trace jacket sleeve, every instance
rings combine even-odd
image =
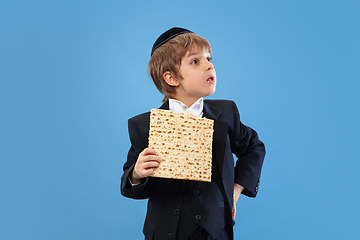
[[[258,135],[256,131],[249,127],[244,125],[240,120],[240,116],[237,107],[233,101],[234,118],[230,128],[231,147],[232,151],[237,157],[235,168],[235,183],[237,183],[244,187],[243,194],[250,197],[255,197],[257,194],[259,188],[261,171],[265,155],[265,147],[263,143],[259,139]]]
[[[129,178],[130,174],[134,167],[137,160],[138,156],[147,146],[147,138],[144,132],[148,132],[148,129],[145,124],[138,124],[139,121],[135,121],[134,119],[128,119],[128,127],[129,135],[131,146],[128,152],[127,159],[123,167],[124,172],[121,178],[120,191],[123,196],[135,199],[144,199],[148,198],[149,188],[149,183],[148,178],[144,179],[139,185],[133,186],[130,183]]]

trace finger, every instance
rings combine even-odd
[[[144,149],[139,155],[139,160],[144,161],[156,161],[160,162],[161,160],[161,159],[158,155],[155,150],[148,148]]]
[[[149,176],[153,174],[154,172],[154,168],[146,168],[148,169],[143,169],[141,170],[141,174],[142,178],[144,178]]]
[[[142,156],[140,161],[145,163],[146,162],[155,162],[159,163],[161,162],[161,158],[159,156],[153,155],[148,155],[146,156]]]
[[[159,162],[155,161],[146,161],[148,162],[143,162],[145,163],[141,164],[141,168],[145,169],[154,168],[158,168],[159,166]]]
[[[148,176],[147,170],[149,169],[158,168],[160,163],[157,161],[145,161],[141,160],[140,162],[139,160],[135,166],[134,170],[137,175],[141,176],[141,178],[143,178]]]
[[[154,149],[150,148],[146,148],[139,154],[144,156],[149,155],[158,155],[156,151]]]
[[[154,173],[154,169],[152,168],[148,168],[150,169],[146,169],[145,172],[146,176],[149,176],[153,174]]]

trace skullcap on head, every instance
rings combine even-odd
[[[183,28],[177,27],[173,27],[165,32],[159,36],[153,45],[152,51],[151,52],[151,56],[155,50],[163,44],[170,40],[171,39],[181,34],[186,33],[192,33],[191,31]]]

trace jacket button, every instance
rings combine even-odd
[[[174,239],[175,238],[175,234],[173,233],[169,233],[168,235],[170,239]]]
[[[196,215],[195,218],[195,219],[199,221],[200,219],[201,221],[201,216],[200,215]]]
[[[179,209],[174,209],[173,212],[176,216],[177,215],[180,213]]]
[[[199,195],[200,191],[196,189],[193,191],[193,192],[195,196]]]

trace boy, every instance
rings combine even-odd
[[[211,47],[208,41],[186,29],[180,28],[171,28],[160,36],[156,41],[153,46],[149,63],[149,72],[158,90],[165,95],[161,109],[187,113],[190,112],[198,116],[214,120],[212,163],[212,173],[211,182],[206,182],[148,177],[153,173],[153,169],[159,166],[161,159],[153,149],[148,148],[150,112],[144,113],[129,119],[128,124],[131,144],[121,181],[121,192],[124,196],[136,199],[148,199],[148,207],[143,231],[146,240],[172,239],[183,240],[222,240],[233,239],[233,227],[237,201],[241,193],[250,197],[255,197],[258,191],[260,175],[265,153],[265,146],[259,139],[255,131],[241,123],[238,111],[234,102],[223,100],[203,100],[204,97],[214,94],[217,80],[210,54]],[[233,153],[238,159],[234,167]]]

